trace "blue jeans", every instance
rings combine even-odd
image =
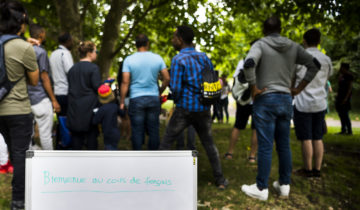
[[[159,126],[160,104],[160,100],[158,96],[139,96],[141,97],[132,98],[130,99],[129,110],[130,121],[131,121],[132,134],[131,138],[134,151],[135,150],[142,150],[142,145],[144,142],[145,131],[149,136],[148,147],[149,150],[157,150],[159,146]]]
[[[277,93],[269,93],[267,94],[258,96],[255,100],[253,106],[253,115],[258,141],[258,174],[256,178],[256,183],[259,188],[268,188],[268,179],[270,174],[273,148],[273,141],[275,138],[277,152],[279,159],[279,180],[280,184],[290,184],[290,179],[292,168],[291,152],[289,143],[290,139],[290,122],[292,114],[292,99],[289,94]]]

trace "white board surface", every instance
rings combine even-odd
[[[26,161],[26,210],[110,210],[115,209],[138,210],[189,210],[197,208],[197,158],[192,155],[192,151],[28,151]]]

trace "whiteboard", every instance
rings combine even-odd
[[[27,151],[26,164],[26,187],[25,202],[26,210],[110,210],[114,209],[137,210],[186,210],[197,209],[197,161],[196,152],[188,151],[41,151]]]

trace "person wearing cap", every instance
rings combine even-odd
[[[68,76],[69,87],[67,117],[67,126],[71,132],[72,140],[72,150],[81,150],[85,144],[88,150],[97,150],[98,143],[97,141],[98,131],[97,126],[92,124],[93,109],[99,106],[97,90],[101,84],[101,79],[99,67],[92,62],[96,60],[97,56],[96,51],[96,47],[94,43],[90,41],[80,42],[79,50],[80,62],[76,63],[69,71]]]
[[[101,124],[103,133],[104,142],[104,146],[105,150],[117,150],[117,146],[120,138],[120,132],[117,126],[117,116],[124,116],[124,111],[120,109],[118,105],[115,102],[115,97],[109,85],[103,84],[98,89],[98,97],[99,101],[102,105],[100,108],[94,111],[95,113],[94,117],[92,121],[93,124]]]

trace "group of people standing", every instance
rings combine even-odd
[[[212,63],[205,53],[196,51],[193,44],[194,34],[192,27],[183,25],[177,27],[171,40],[172,45],[179,53],[172,58],[170,71],[166,66],[164,60],[158,55],[149,51],[150,40],[143,33],[137,36],[135,42],[137,52],[125,58],[122,66],[119,102],[111,87],[111,81],[102,82],[99,68],[94,62],[98,56],[95,44],[90,41],[80,42],[78,49],[80,61],[75,64],[70,51],[74,45],[71,35],[65,32],[58,37],[59,46],[48,59],[46,52],[41,46],[46,36],[44,28],[35,24],[30,26],[31,44],[20,38],[29,20],[26,11],[19,2],[9,2],[1,5],[0,34],[14,34],[20,37],[5,44],[4,49],[7,75],[11,81],[18,81],[6,98],[0,101],[0,131],[8,146],[11,161],[14,167],[12,209],[24,209],[25,153],[31,144],[34,118],[39,128],[41,146],[45,149],[53,149],[52,135],[53,115],[55,111],[58,119],[65,118],[72,140],[71,149],[80,150],[85,147],[89,150],[97,150],[98,123],[102,125],[105,150],[116,150],[120,135],[117,125],[117,116],[129,115],[131,124],[131,142],[134,150],[141,150],[145,141],[145,134],[149,136],[147,148],[151,150],[169,150],[186,128],[195,130],[210,161],[216,186],[223,191],[229,183],[223,174],[218,150],[214,142],[211,131],[212,119],[209,105],[201,104],[202,69],[207,66],[214,70]],[[320,39],[319,29],[308,30],[304,35],[304,48],[281,35],[281,22],[276,16],[265,20],[263,30],[265,37],[254,42],[245,60],[239,63],[236,73],[245,77],[250,89],[252,97],[251,103],[237,105],[236,123],[232,132],[228,151],[224,157],[231,160],[240,130],[245,129],[249,116],[252,115],[253,125],[252,150],[248,160],[258,164],[258,172],[255,185],[242,185],[242,191],[249,196],[262,200],[268,200],[268,181],[270,173],[274,139],[279,157],[279,179],[273,183],[274,188],[283,196],[289,196],[292,165],[290,145],[290,121],[294,112],[295,134],[302,143],[305,171],[310,176],[320,176],[320,172],[323,154],[323,123],[327,107],[325,85],[332,72],[331,60],[317,49]],[[159,131],[159,118],[161,107],[160,96],[168,86],[176,106],[167,126],[161,142]],[[220,103],[227,106],[230,89],[224,76],[222,80],[223,91]],[[350,68],[347,64],[342,64],[342,81],[347,84],[351,79],[345,70]],[[350,95],[345,94],[337,105],[337,110],[344,110]],[[56,144],[60,148],[64,134],[57,125]],[[348,126],[341,131],[344,133],[351,133],[346,116],[342,122]],[[292,96],[295,96],[295,108],[293,113]],[[158,84],[159,74],[161,79],[160,88]],[[312,164],[313,156],[315,161],[314,168]]]

